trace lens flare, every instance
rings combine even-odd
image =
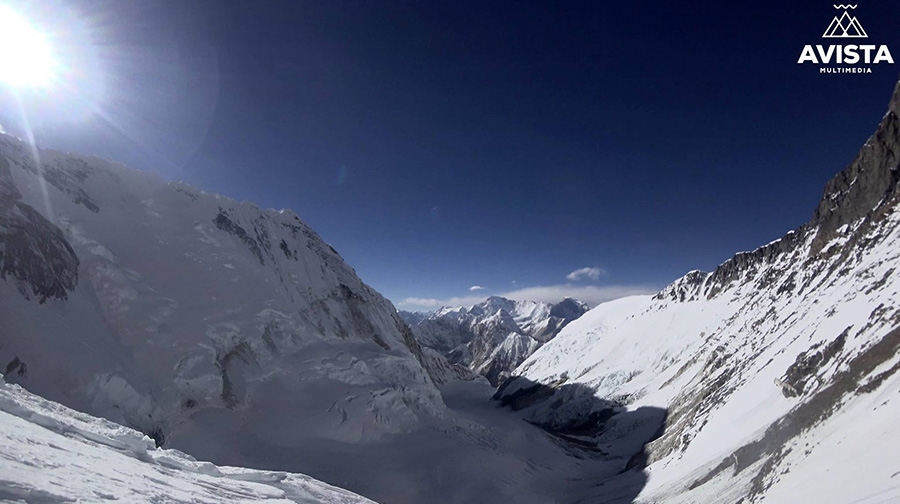
[[[8,7],[0,5],[0,82],[15,87],[43,87],[50,83],[53,77],[56,66],[50,45],[42,34],[38,31],[24,18]]]

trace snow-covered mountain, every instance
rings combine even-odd
[[[421,346],[390,303],[363,283],[337,253],[291,212],[264,210],[97,159],[29,147],[13,137],[0,136],[0,369],[6,381],[77,410],[120,423],[152,437],[156,443],[217,464],[302,473],[383,502],[512,502],[542,504],[564,495],[578,495],[624,466],[621,453],[611,458],[582,453],[489,401],[495,389],[437,351]],[[189,476],[159,490],[160,500],[174,499],[187,486],[204,486],[212,496],[234,483],[224,480],[214,484]],[[36,488],[34,502],[49,491],[23,471],[0,477],[17,497],[27,485]],[[118,458],[85,453],[84,473],[105,473]],[[621,452],[639,451],[648,436],[639,429],[621,435]],[[552,335],[552,325],[536,322],[520,324],[541,339]],[[0,458],[27,456],[27,445],[0,447]],[[2,417],[3,428],[27,428],[14,419]],[[287,483],[265,493],[293,492]],[[631,485],[625,493],[633,496],[640,485]],[[129,468],[136,475],[148,468]]]
[[[7,381],[68,407],[136,429],[163,445],[215,464],[302,473],[383,502],[512,502],[540,504],[579,494],[625,466],[621,453],[610,458],[578,451],[488,400],[495,390],[484,380],[470,380],[472,372],[419,343],[390,303],[363,283],[339,255],[291,212],[264,210],[93,158],[45,150],[34,151],[14,138],[0,135],[0,370]],[[158,490],[159,501],[182,498],[181,488],[206,487],[200,500],[238,484],[223,479],[213,483],[180,473]],[[72,477],[101,477],[120,459],[51,441],[47,435],[37,439],[84,454],[83,472],[59,472]],[[31,472],[2,472],[0,482],[15,497],[33,486],[35,503],[51,489],[36,484]],[[621,435],[620,452],[639,451],[649,435],[638,429]],[[30,453],[25,443],[0,447],[0,460],[20,459]],[[17,418],[1,417],[2,429],[26,429]],[[131,468],[129,473],[166,472],[171,468]],[[294,492],[287,482],[264,495]],[[633,496],[641,485],[634,484],[624,492]]]
[[[356,444],[417,428],[423,417],[441,416],[446,408],[423,363],[430,362],[389,301],[363,283],[341,257],[292,212],[265,210],[97,159],[30,147],[13,137],[0,134],[0,363],[8,378],[45,397],[150,434],[161,444],[186,448],[202,433],[215,440],[196,455],[212,458],[223,440],[238,438],[296,446],[309,437]],[[272,411],[291,416],[290,422],[275,422]]]
[[[409,324],[420,344],[446,356],[451,363],[463,365],[475,372],[484,376],[495,386],[511,371],[542,345],[554,337],[565,325],[581,316],[588,310],[587,304],[568,298],[556,304],[528,301],[515,301],[493,295],[484,301],[469,308],[442,308],[429,314],[410,312],[400,312],[401,317]]]
[[[0,502],[46,503],[115,501],[219,504],[224,502],[303,503],[364,504],[372,501],[300,474],[217,466],[197,460],[177,450],[157,448],[148,436],[114,423],[75,411],[27,392],[19,386],[7,384],[0,374],[0,451]]]
[[[898,84],[885,117],[850,165],[829,182],[811,221],[778,240],[750,252],[739,253],[710,273],[692,271],[653,297],[636,296],[602,304],[574,322],[520,365],[496,395],[503,403],[526,411],[530,420],[571,434],[580,421],[579,440],[602,447],[616,427],[615,414],[653,407],[667,412],[656,439],[628,465],[645,469],[649,479],[637,502],[900,502],[900,433],[897,421],[900,416],[900,196],[900,88]],[[596,498],[602,502],[606,490],[598,488]]]
[[[710,273],[691,272],[653,297],[632,297],[604,304],[577,318],[585,308],[576,302],[550,306],[492,298],[470,309],[442,310],[428,318],[447,322],[414,335],[388,301],[363,283],[337,253],[290,212],[264,210],[93,158],[30,148],[14,138],[0,135],[0,368],[6,382],[0,385],[0,498],[53,503],[65,492],[81,495],[100,487],[94,501],[135,491],[156,492],[157,500],[297,500],[357,499],[302,476],[211,466],[177,452],[155,450],[141,434],[67,410],[49,400],[133,427],[162,445],[222,464],[298,471],[385,502],[740,502],[881,502],[899,500],[896,418],[900,418],[900,281],[895,273],[900,260],[900,85],[888,113],[852,164],[830,182],[812,220],[779,240],[731,259]],[[472,380],[461,362],[485,374],[528,357],[494,394],[503,408],[485,400],[496,391],[483,380]],[[47,450],[79,458],[68,467],[54,467]],[[8,383],[16,383],[50,400],[40,399]],[[121,468],[124,483],[106,477]]]

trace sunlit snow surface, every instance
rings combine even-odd
[[[631,409],[649,406],[668,408],[669,419],[664,436],[649,446],[652,464],[648,468],[649,480],[638,501],[657,502],[737,502],[752,493],[756,502],[900,502],[900,378],[897,328],[900,323],[900,277],[893,272],[900,262],[900,214],[893,213],[872,230],[847,225],[829,247],[841,247],[853,236],[867,247],[847,256],[824,253],[822,261],[806,264],[810,240],[802,238],[796,250],[750,268],[710,298],[702,291],[685,300],[637,296],[602,304],[571,324],[518,368],[517,373],[542,384],[562,380],[591,387],[598,397],[623,401]],[[833,344],[837,350],[829,361],[814,367],[806,386],[797,397],[786,397],[778,383],[800,355],[814,354]],[[792,289],[781,282],[766,284],[773,275],[797,284]],[[836,343],[844,334],[842,348]]]
[[[209,503],[249,503],[253,502],[280,503],[368,503],[372,501],[306,476],[282,472],[258,471],[233,467],[218,467],[208,462],[200,462],[176,450],[156,449],[152,440],[138,432],[70,409],[34,395],[15,385],[8,384],[0,380],[0,502],[48,503],[117,501],[128,502]]]

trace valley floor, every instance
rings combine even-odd
[[[449,410],[446,416],[415,432],[390,436],[369,444],[344,444],[332,441],[308,443],[301,448],[287,449],[265,444],[257,439],[247,438],[227,456],[215,451],[213,439],[203,439],[202,434],[192,435],[180,448],[199,457],[231,465],[252,466],[260,457],[275,462],[275,469],[304,473],[386,504],[409,503],[464,503],[479,502],[554,503],[595,502],[598,494],[603,495],[603,502],[632,502],[644,485],[646,478],[640,470],[617,476],[628,461],[628,456],[606,456],[576,448],[524,420],[522,414],[501,407],[490,398],[496,390],[483,380],[472,382],[457,382],[445,385],[441,390]]]
[[[324,442],[289,451],[248,441],[218,463],[201,462],[175,449],[156,449],[151,440],[136,431],[78,412],[0,381],[0,501],[53,503],[116,500],[136,502],[308,502],[361,503],[369,500],[312,478],[317,478],[385,504],[430,502],[435,503],[493,502],[552,503],[597,502],[631,502],[647,482],[643,472],[634,470],[617,476],[627,460],[583,451],[524,421],[521,415],[490,400],[495,390],[484,381],[448,383],[442,391],[449,409],[448,415],[415,432],[393,436],[365,446]],[[211,440],[197,437],[182,448],[204,459],[203,452],[224,448]],[[280,463],[263,471],[237,467],[251,465],[257,451]]]

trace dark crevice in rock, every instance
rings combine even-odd
[[[343,337],[349,336],[349,330],[357,329],[361,331],[363,336],[368,334],[373,341],[386,351],[392,348],[377,331],[371,322],[363,312],[363,306],[367,304],[364,297],[358,293],[354,292],[349,286],[342,284],[339,287],[340,296],[349,308],[351,317],[351,328],[344,328],[340,325],[340,321],[336,320],[340,329],[342,329]]]
[[[151,438],[154,442],[157,448],[163,448],[165,444],[166,440],[166,435],[162,428],[157,426],[151,429],[147,432],[145,434]]]
[[[296,252],[291,249],[283,238],[280,242],[279,246],[286,258],[291,259],[298,260],[298,256]]]
[[[198,195],[183,188],[177,187],[179,188],[175,188],[175,191],[185,195],[193,201],[197,201],[200,197]]]
[[[235,388],[235,383],[230,373],[236,360],[246,365],[250,365],[255,359],[254,352],[248,343],[244,341],[225,352],[217,355],[216,363],[221,373],[222,385],[221,397],[227,408],[235,408],[239,403],[238,394]]]
[[[245,229],[231,219],[226,211],[220,207],[219,212],[213,220],[217,228],[233,235],[244,243],[258,260],[262,266],[266,264],[259,243],[247,233]]]
[[[27,365],[20,360],[18,356],[15,356],[7,365],[4,374],[5,377],[9,377],[16,376],[22,378],[26,377],[27,373]]]

